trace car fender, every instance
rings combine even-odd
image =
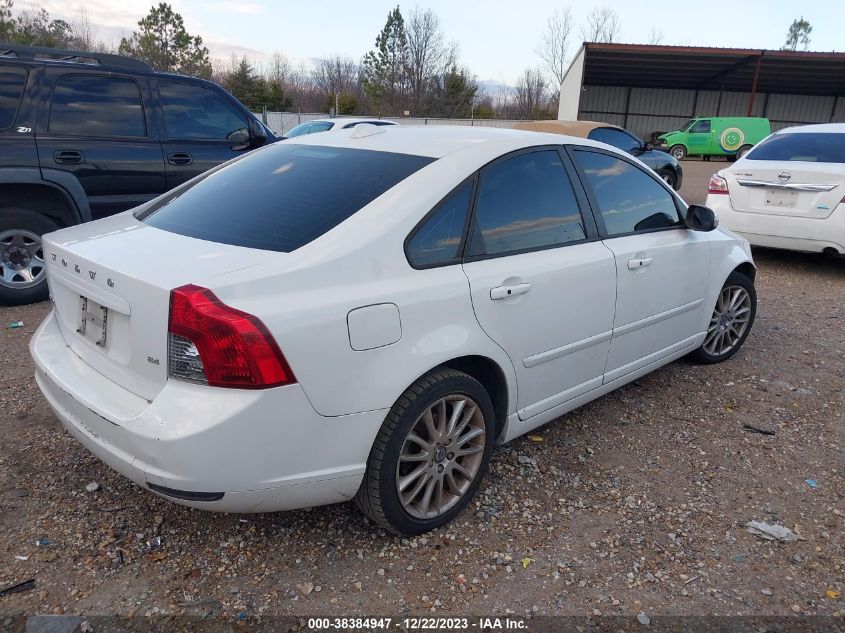
[[[74,213],[77,222],[84,222],[92,220],[87,198],[77,179],[70,174],[56,170],[42,170],[35,167],[0,168],[0,184],[15,184],[36,185],[50,188],[60,193],[67,202],[69,207]],[[55,172],[59,177],[48,177],[48,172]]]
[[[705,305],[711,308],[702,311],[703,316],[699,332],[705,332],[711,315],[719,294],[727,277],[738,267],[746,263],[754,265],[749,243],[743,238],[738,236],[726,229],[720,227],[711,232],[711,251],[709,276],[710,280],[708,293],[705,297]]]

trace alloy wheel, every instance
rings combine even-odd
[[[741,342],[748,327],[751,315],[751,298],[747,290],[740,285],[725,286],[721,291],[711,318],[703,345],[704,351],[713,356],[722,356],[729,353]]]
[[[396,485],[402,507],[409,514],[418,519],[430,519],[442,515],[456,505],[471,487],[482,466],[486,439],[484,418],[480,408],[475,401],[465,395],[450,395],[438,400],[425,409],[408,431],[401,448],[396,473]]]
[[[30,288],[40,283],[46,274],[46,270],[41,239],[39,235],[24,229],[12,229],[0,233],[0,285],[15,289]]]

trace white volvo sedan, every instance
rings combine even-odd
[[[731,358],[747,338],[755,316],[754,268],[747,241],[719,228],[709,209],[687,205],[637,159],[601,143],[553,134],[459,127],[362,126],[334,134],[304,136],[266,147],[230,162],[133,211],[47,235],[43,242],[54,309],[31,340],[37,382],[63,424],[93,454],[146,489],[192,507],[229,512],[277,511],[355,499],[364,513],[381,526],[405,534],[421,533],[451,520],[469,503],[487,469],[494,443],[510,440],[690,352],[703,363]]]
[[[810,252],[823,252],[833,255],[845,255],[845,124],[822,124],[787,128],[769,136],[727,169],[720,171],[711,178],[706,204],[717,212],[723,224],[749,240],[754,245]]]

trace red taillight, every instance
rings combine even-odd
[[[710,179],[708,187],[708,194],[729,194],[727,182],[724,178],[718,175],[714,174]]]
[[[208,289],[192,285],[186,285],[171,291],[168,333],[192,343],[201,362],[190,379],[197,380],[197,371],[211,386],[259,389],[294,383],[296,380],[276,342],[262,322],[256,317],[224,304]],[[171,336],[171,356],[175,337]],[[171,374],[173,374],[173,362],[171,357]]]

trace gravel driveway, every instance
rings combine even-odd
[[[743,350],[727,364],[703,367],[681,360],[600,399],[495,452],[491,470],[475,502],[451,525],[410,541],[390,536],[366,523],[350,504],[265,515],[221,515],[195,511],[161,500],[122,478],[81,448],[58,424],[36,387],[26,343],[49,306],[0,308],[2,367],[0,381],[0,589],[34,577],[35,589],[0,597],[0,613],[175,614],[267,615],[366,614],[539,614],[610,615],[793,614],[842,615],[845,611],[845,542],[843,538],[845,415],[845,260],[757,250],[759,302],[757,322]],[[751,519],[786,526],[800,537],[794,542],[767,541],[744,528]],[[23,328],[5,329],[10,321],[21,319]]]

